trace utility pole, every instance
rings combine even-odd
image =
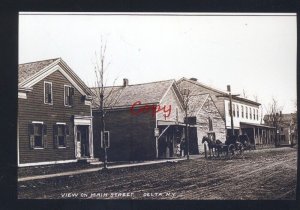
[[[231,89],[230,85],[227,85],[227,90],[229,93],[230,106],[229,109],[230,111],[231,125],[232,136],[234,136],[234,127],[233,120],[232,105],[232,100]]]
[[[189,89],[183,89],[182,95],[184,96],[184,101],[185,117],[185,130],[186,134],[185,132],[187,147],[187,160],[189,160],[189,140],[188,123],[188,102],[190,91]]]
[[[228,97],[229,99],[229,109],[231,124],[231,135],[234,136],[234,126],[233,119],[232,104],[232,98],[233,96],[237,96],[241,95],[239,94],[232,95],[231,92],[231,86],[229,85],[227,85],[227,91],[229,92],[228,94],[216,95],[216,97]]]

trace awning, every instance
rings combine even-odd
[[[275,129],[275,127],[265,125],[261,124],[250,123],[240,122],[240,127],[243,128],[254,128],[252,127],[264,128]]]
[[[182,122],[171,121],[157,120],[157,126],[164,126],[173,125],[186,126],[186,124]],[[189,125],[189,127],[197,127],[194,125]]]

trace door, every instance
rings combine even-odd
[[[90,155],[89,148],[89,126],[83,125],[78,125],[77,128],[77,147],[76,151],[77,153],[77,157],[82,157],[82,158],[91,156]]]

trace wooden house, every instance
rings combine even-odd
[[[167,158],[176,156],[176,146],[179,144],[184,132],[182,98],[174,80],[159,81],[155,82],[140,84],[129,85],[127,79],[124,79],[124,83],[122,86],[106,87],[104,94],[105,101],[104,105],[105,109],[105,132],[109,133],[110,138],[110,142],[108,150],[108,161],[117,160],[143,160],[159,158]],[[99,88],[91,88],[95,95],[93,102],[93,112],[94,140],[95,156],[103,158],[103,149],[101,148],[100,133],[101,120],[99,109]]]
[[[236,96],[232,96],[232,109],[233,127],[235,135],[246,134],[250,137],[251,144],[259,146],[262,145],[267,145],[271,146],[275,144],[272,137],[274,132],[274,128],[266,125],[262,125],[262,114],[260,106],[261,104],[257,102],[244,98]],[[188,88],[193,90],[194,94],[203,94],[208,93],[215,104],[223,120],[225,121],[226,135],[231,132],[230,100],[227,92],[214,88],[199,82],[196,78],[186,79],[188,78],[182,78],[177,82],[178,88]]]
[[[91,95],[91,91],[67,64],[60,58],[46,60],[21,64],[19,65],[18,88],[18,131],[17,136],[18,162],[18,166],[30,166],[50,164],[61,163],[75,162],[80,159],[84,158],[88,159],[93,157],[93,134],[92,130]]]

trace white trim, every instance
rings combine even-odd
[[[18,98],[23,99],[27,99],[27,93],[22,92],[18,92]]]
[[[168,93],[174,82],[175,81],[173,81],[170,86],[169,86],[167,90],[164,94],[159,102],[159,104],[161,104],[163,100],[166,96]]]
[[[68,75],[68,73],[58,65],[58,61],[56,64],[56,61],[54,66],[50,65],[39,72],[41,72],[41,74],[37,75],[36,78],[33,79],[24,85],[24,87],[31,87],[40,81],[56,71],[60,71],[73,86],[83,95],[86,95],[86,93],[83,89],[79,87],[75,81]]]
[[[91,101],[88,101],[86,100],[84,101],[85,105],[89,105],[90,106],[92,104]]]
[[[53,105],[53,87],[52,82],[44,81],[44,104]],[[45,85],[46,83],[51,84],[51,103],[46,103],[45,100]]]
[[[66,163],[77,162],[77,159],[73,160],[66,160],[54,161],[38,162],[34,163],[30,163],[18,164],[19,167],[35,166],[43,165],[54,164]]]
[[[178,97],[178,96],[175,91],[174,88],[171,88],[172,92],[174,93],[175,97],[180,105],[182,111],[183,110],[184,110],[183,106]],[[178,91],[180,92],[179,89]]]
[[[64,122],[56,122],[56,125],[66,125],[66,123]]]
[[[33,147],[33,149],[38,149],[36,150],[45,149],[42,147]]]
[[[43,121],[32,121],[32,124],[43,124]]]
[[[63,146],[59,146],[56,148],[61,149],[65,149],[67,147]]]
[[[203,107],[206,102],[210,96],[208,93],[207,96],[205,100],[204,101],[201,106],[196,113],[195,117],[196,116],[197,116]],[[212,100],[212,99],[211,98],[211,100]],[[215,104],[214,103],[214,105],[215,105]]]

